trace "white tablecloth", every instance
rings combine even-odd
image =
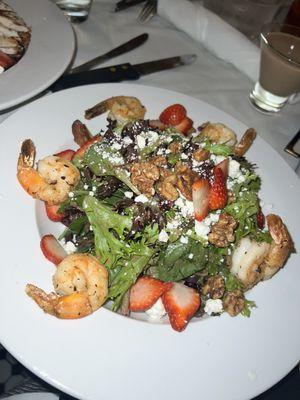
[[[118,13],[113,12],[116,0],[94,0],[89,19],[81,24],[74,24],[78,47],[74,62],[75,66],[105,52],[122,43],[144,32],[149,33],[149,39],[145,44],[131,52],[116,58],[108,62],[102,66],[126,62],[137,63],[176,55],[192,53],[198,55],[195,63],[191,65],[142,77],[137,83],[171,89],[200,99],[230,114],[247,125],[255,127],[259,133],[270,145],[274,147],[292,168],[296,169],[299,161],[282,150],[300,128],[300,103],[293,105],[288,105],[278,115],[268,116],[260,113],[253,109],[248,100],[248,94],[253,84],[247,77],[230,65],[211,54],[200,44],[159,16],[155,16],[151,21],[143,25],[136,21],[137,14],[143,5],[136,6]],[[8,113],[1,113],[0,122],[7,117]]]

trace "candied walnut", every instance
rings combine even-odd
[[[163,196],[166,200],[173,201],[175,201],[179,196],[179,194],[176,188],[177,179],[177,175],[165,169],[160,169],[161,178],[160,179],[158,183],[156,188],[158,193]]]
[[[218,221],[214,224],[212,226],[211,232],[209,233],[208,238],[209,242],[213,244],[218,247],[225,247],[235,240],[234,231],[237,226],[237,223],[233,217],[226,213],[222,213]]]
[[[225,290],[225,284],[224,279],[220,276],[212,276],[207,279],[202,288],[202,294],[206,296],[208,296],[213,299],[219,299],[223,297]]]
[[[175,141],[171,142],[169,146],[168,147],[168,148],[172,154],[178,154],[181,149],[181,144],[178,142]]]
[[[198,175],[185,164],[181,162],[177,162],[175,166],[175,172],[177,176],[177,184],[176,182],[177,187],[185,198],[190,201],[192,201],[192,186],[195,181],[199,178]]]
[[[245,305],[245,300],[244,295],[242,291],[237,289],[237,290],[232,291],[230,292],[226,292],[223,299],[223,307],[224,309],[229,315],[233,317],[239,314],[243,309]]]
[[[167,165],[167,161],[166,157],[162,156],[156,156],[158,157],[154,157],[149,161],[156,166],[163,166]]]
[[[159,168],[151,162],[139,162],[133,164],[131,168],[131,176],[130,178],[132,183],[144,194],[149,197],[153,194],[153,187],[155,182],[159,179],[160,175]]]
[[[197,162],[204,161],[210,158],[210,152],[204,149],[200,148],[193,152],[193,157]]]

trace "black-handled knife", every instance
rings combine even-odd
[[[54,92],[65,89],[78,86],[99,83],[119,82],[125,80],[136,80],[140,78],[140,76],[149,74],[193,63],[196,59],[196,55],[185,55],[168,58],[132,65],[128,63],[77,73],[67,75],[63,76],[48,89]]]
[[[149,35],[146,32],[124,43],[102,55],[99,56],[82,64],[77,67],[73,68],[66,73],[69,74],[78,73],[89,69],[104,62],[120,55],[128,52],[138,47],[144,43],[148,39]]]

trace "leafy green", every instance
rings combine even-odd
[[[94,232],[95,242],[95,249],[96,255],[101,262],[105,264],[109,272],[110,281],[108,297],[114,301],[113,306],[113,310],[117,310],[121,304],[123,296],[136,280],[157,250],[152,245],[156,243],[158,236],[158,228],[157,224],[150,226],[148,225],[143,232],[139,233],[131,240],[125,240],[126,234],[130,231],[132,224],[132,217],[125,215],[119,215],[108,206],[90,196],[86,196],[83,203],[83,206]]]
[[[234,150],[232,147],[225,144],[214,144],[212,143],[208,140],[207,139],[204,143],[204,149],[215,155],[217,155],[227,157],[234,154]]]
[[[188,243],[183,243],[178,240],[173,243],[169,243],[165,250],[161,252],[155,269],[154,275],[159,279],[165,281],[179,281],[205,268],[207,261],[207,249],[194,240],[189,239]],[[189,256],[192,254],[192,258],[189,258]]]
[[[140,193],[136,186],[132,184],[132,183],[127,172],[122,164],[122,157],[119,151],[114,149],[109,144],[105,139],[91,146],[85,154],[83,161],[85,165],[89,167],[94,174],[98,176],[105,176],[109,175],[115,177],[121,181],[131,189],[134,193],[139,194]]]
[[[243,310],[241,311],[241,315],[245,316],[246,317],[250,317],[251,313],[251,308],[255,308],[256,306],[255,302],[253,301],[247,300],[246,298],[245,303]]]

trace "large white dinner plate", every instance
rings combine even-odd
[[[51,0],[5,0],[24,20],[28,26],[32,28],[32,34],[29,46],[26,52],[19,62],[11,68],[0,75],[0,110],[6,109],[21,103],[33,97],[48,87],[60,77],[66,69],[70,62],[74,53],[75,43],[73,30],[70,24],[64,15]]]
[[[1,264],[0,277],[0,341],[21,363],[50,384],[80,399],[91,400],[99,399],[112,400],[123,398],[150,400],[200,398],[230,400],[250,399],[276,383],[296,365],[300,355],[300,294],[299,287],[300,279],[299,256],[293,253],[285,267],[272,279],[260,284],[248,293],[248,298],[256,301],[257,307],[250,318],[224,316],[192,321],[183,333],[177,333],[167,324],[152,324],[124,317],[103,308],[83,320],[66,321],[44,314],[24,292],[25,283],[31,282],[47,290],[52,290],[51,278],[55,267],[45,260],[39,247],[40,235],[60,225],[47,223],[37,203],[25,193],[16,180],[16,161],[22,139],[30,137],[35,141],[39,158],[72,146],[71,123],[78,118],[83,120],[83,110],[112,95],[129,95],[138,97],[147,108],[147,117],[156,118],[165,106],[177,102],[183,103],[196,126],[205,121],[220,121],[231,126],[240,136],[247,127],[232,117],[205,103],[178,93],[140,85],[104,84],[77,88],[47,96],[21,109],[0,125],[1,146],[0,151],[1,196],[0,221]],[[261,196],[267,205],[274,204],[272,211],[280,214],[288,226],[298,250],[300,218],[299,208],[300,190],[297,175],[259,136],[248,153],[249,159],[259,165],[258,171],[264,181]],[[86,124],[95,133],[106,126],[106,116],[100,116]]]

